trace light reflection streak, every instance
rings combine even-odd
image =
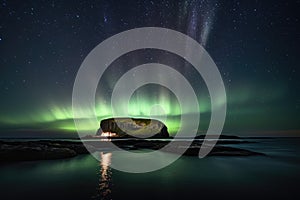
[[[100,155],[101,159],[100,166],[100,178],[99,183],[98,196],[99,196],[101,200],[112,199],[111,196],[112,190],[111,192],[112,182],[112,172],[110,167],[111,161],[112,153],[107,153],[101,152]]]

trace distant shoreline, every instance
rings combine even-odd
[[[76,140],[80,141],[83,139],[93,139],[91,138],[54,138],[48,137],[50,138],[36,137],[5,137],[1,138],[0,136],[0,141],[9,140],[50,140]],[[222,135],[217,139],[265,139],[288,138],[300,138],[300,136],[233,136],[238,138],[232,138],[222,137]],[[102,139],[134,139],[134,137],[103,137]],[[204,137],[202,138],[202,136],[200,137],[196,136],[195,138],[191,137],[177,137],[177,139],[198,139],[204,139]],[[152,138],[155,139],[174,139],[174,137],[170,137],[168,138]],[[94,138],[96,139],[100,139],[102,138]]]
[[[185,139],[173,140],[171,144],[171,138],[163,139],[137,139],[131,138],[115,140],[113,139],[109,142],[106,140],[103,141],[99,140],[90,140],[82,141],[78,139],[27,139],[12,139],[0,140],[0,162],[14,162],[23,161],[44,160],[61,159],[74,157],[80,154],[86,154],[94,152],[100,152],[107,148],[111,151],[119,150],[111,147],[117,147],[128,151],[135,150],[141,150],[145,149],[152,150],[162,150],[166,152],[178,154],[179,153],[188,156],[198,156],[201,146],[202,148],[203,139],[197,139],[191,142],[188,142],[189,139]],[[223,136],[216,144],[208,155],[209,156],[244,156],[265,155],[263,153],[227,146],[222,145],[248,143],[257,143],[254,141],[248,141],[240,138],[226,139]],[[110,145],[112,141],[115,146]],[[89,150],[85,149],[88,147]]]

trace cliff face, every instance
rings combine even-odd
[[[102,134],[102,132],[107,132],[116,133],[118,138],[119,137],[131,137],[152,138],[165,138],[169,137],[169,134],[166,126],[160,121],[152,119],[132,118],[111,118],[103,120],[100,123],[100,128],[97,133],[98,136]]]

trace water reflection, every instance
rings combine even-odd
[[[112,191],[111,192],[112,182],[112,172],[110,167],[111,161],[112,153],[107,153],[101,152],[100,155],[101,159],[100,166],[100,173],[99,182],[98,195],[99,199],[104,200],[112,199],[111,195]]]

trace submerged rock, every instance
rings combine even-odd
[[[168,138],[169,134],[166,125],[162,122],[158,120],[153,119],[135,118],[108,118],[110,119],[105,119],[100,122],[100,128],[97,132],[96,136],[107,136],[102,133],[110,133],[108,136],[119,137],[126,137],[149,138]]]

